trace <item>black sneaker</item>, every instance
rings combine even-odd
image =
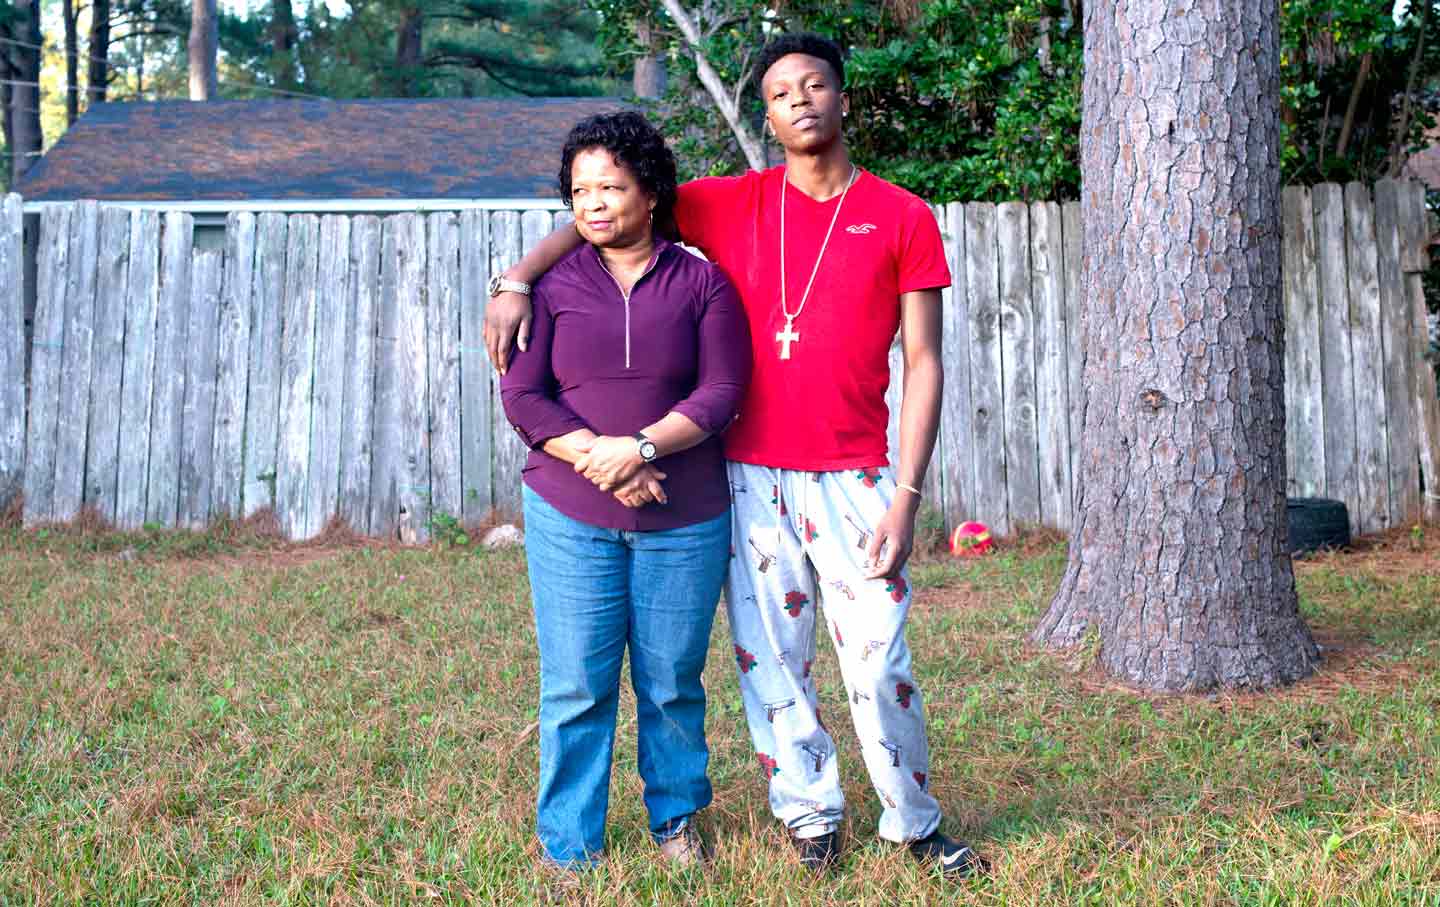
[[[791,839],[798,852],[801,864],[816,875],[822,875],[829,871],[838,861],[840,851],[838,832],[831,832],[816,837],[802,838],[791,835]]]
[[[948,837],[937,830],[926,837],[910,843],[908,847],[915,859],[925,867],[938,867],[945,877],[959,879],[988,872],[988,863],[969,845]]]

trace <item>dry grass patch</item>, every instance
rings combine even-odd
[[[994,877],[949,889],[872,836],[879,808],[859,761],[832,655],[822,653],[815,676],[827,717],[840,741],[850,844],[843,872],[820,883],[805,877],[769,815],[739,704],[722,616],[706,673],[715,801],[704,823],[720,854],[709,874],[674,874],[656,863],[647,835],[635,764],[633,700],[622,697],[607,868],[574,881],[540,868],[531,829],[537,753],[534,732],[537,660],[522,556],[457,548],[402,549],[332,533],[323,544],[289,545],[261,527],[232,525],[210,535],[0,529],[0,851],[0,904],[836,904],[1432,904],[1440,899],[1440,733],[1440,622],[1436,612],[1436,540],[1412,550],[1406,536],[1300,564],[1302,606],[1328,652],[1318,677],[1280,693],[1154,698],[1101,681],[1082,664],[1032,649],[1024,641],[1064,566],[1063,544],[1038,534],[1007,543],[997,556],[963,561],[932,556],[916,565],[911,637],[932,735],[932,787],[947,809],[947,828],[975,840],[997,863]]]

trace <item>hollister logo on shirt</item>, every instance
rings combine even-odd
[[[853,225],[847,227],[846,231],[852,234],[862,235],[867,234],[876,229],[876,225],[869,223],[862,223]]]

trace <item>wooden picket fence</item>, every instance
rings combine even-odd
[[[81,203],[46,208],[42,216],[26,420],[21,287],[21,200],[10,195],[0,211],[0,506],[22,491],[26,524],[67,521],[89,506],[114,525],[201,527],[221,515],[246,516],[270,509],[291,538],[313,537],[336,517],[361,533],[421,542],[441,514],[471,524],[492,511],[517,511],[525,449],[506,422],[480,336],[489,273],[515,260],[569,214],[535,209],[390,215],[232,214],[222,250],[197,250],[190,216]],[[1358,531],[1373,531],[1415,520],[1436,486],[1440,425],[1433,376],[1423,358],[1423,198],[1416,186],[1386,183],[1286,190],[1285,278],[1288,434],[1291,493],[1345,499]],[[941,433],[926,490],[948,522],[978,518],[1003,534],[1024,523],[1069,528],[1074,442],[1079,436],[1079,205],[969,203],[937,208],[956,284],[944,297],[945,396]],[[896,449],[903,368],[898,347],[892,351],[891,448]]]

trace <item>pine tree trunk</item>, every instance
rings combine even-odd
[[[218,94],[217,58],[218,54],[218,19],[215,0],[192,0],[192,14],[190,32],[188,40],[189,88],[190,99],[194,101],[205,101],[214,99]]]
[[[272,19],[270,27],[270,33],[273,49],[273,59],[271,63],[278,86],[285,89],[292,89],[298,86],[297,68],[294,55],[298,37],[298,28],[294,19],[293,8],[290,0],[272,0]]]
[[[40,94],[37,85],[41,71],[41,52],[30,47],[12,47],[12,62],[17,82],[26,84],[12,85],[11,100],[11,119],[13,180],[18,182],[29,168],[36,162],[43,147],[43,133],[40,118]],[[40,0],[17,3],[18,18],[16,25],[18,40],[32,46],[42,45],[41,12]]]
[[[108,95],[110,30],[111,7],[109,0],[92,0],[90,32],[87,49],[88,53],[87,84],[87,104],[104,103]]]
[[[667,73],[663,57],[659,53],[650,23],[641,18],[635,25],[637,43],[647,50],[644,54],[636,58],[632,78],[632,88],[636,98],[657,99],[664,95],[667,87]]]
[[[0,159],[0,174],[6,192],[14,183],[12,122],[11,81],[15,79],[16,73],[10,66],[9,57],[10,45],[0,46],[0,137],[3,137],[4,155]],[[11,33],[7,27],[0,26],[0,38],[11,38]]]
[[[64,40],[66,103],[67,126],[73,125],[79,115],[79,80],[77,23],[73,0],[62,0],[62,15],[64,30]]]
[[[1058,648],[1098,639],[1100,664],[1112,675],[1145,688],[1174,691],[1229,687],[1263,688],[1296,680],[1313,672],[1319,654],[1299,611],[1287,541],[1280,264],[1278,0],[1121,0],[1085,4],[1085,67],[1082,135],[1084,412],[1069,565],[1060,588],[1032,638]]]
[[[413,7],[402,10],[401,17],[397,32],[396,53],[396,69],[397,95],[401,97],[413,97],[417,94],[416,74],[421,64],[423,28],[423,11]]]

